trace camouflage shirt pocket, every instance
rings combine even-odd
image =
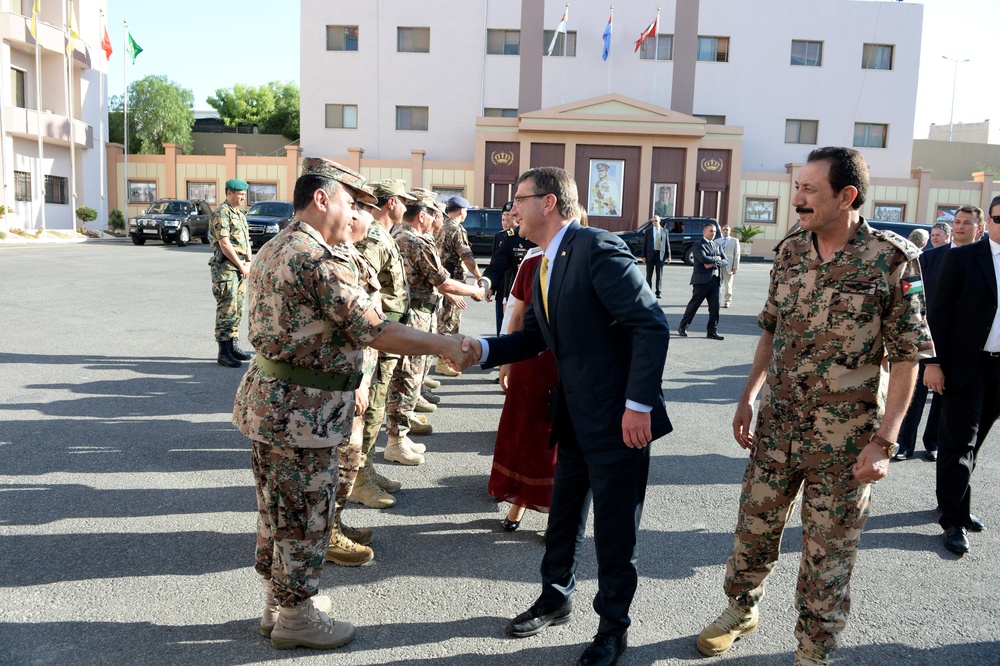
[[[845,283],[841,288],[831,290],[829,301],[828,316],[828,325],[833,333],[843,335],[858,335],[860,331],[875,322],[881,309],[881,298],[874,283],[869,286],[861,284]]]

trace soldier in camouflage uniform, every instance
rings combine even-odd
[[[266,597],[261,629],[276,648],[308,647],[326,649],[341,646],[352,639],[355,629],[347,622],[334,622],[325,612],[331,602],[316,599],[318,580],[333,531],[338,469],[338,446],[350,438],[362,373],[363,349],[367,346],[394,353],[439,353],[463,368],[470,362],[458,339],[423,334],[385,319],[367,293],[379,289],[370,272],[359,267],[357,253],[348,243],[360,201],[376,201],[362,189],[365,180],[358,174],[326,159],[306,158],[294,192],[295,221],[264,247],[249,273],[249,324],[251,340],[259,353],[238,387],[232,421],[250,439],[259,513],[255,569],[263,577]]]
[[[410,193],[418,200],[407,205],[402,223],[392,231],[403,260],[410,292],[410,308],[407,326],[420,331],[430,331],[437,306],[438,292],[469,296],[477,300],[483,299],[480,288],[450,279],[437,256],[433,242],[427,234],[433,222],[432,210],[435,204],[433,194],[415,190]],[[411,428],[412,414],[418,398],[424,367],[424,358],[419,356],[404,356],[398,365],[390,383],[387,400],[387,426],[388,442],[384,455],[387,460],[407,465],[423,464],[425,447],[410,440],[407,435]]]
[[[446,217],[440,231],[435,234],[435,240],[442,262],[450,277],[456,281],[465,282],[467,276],[466,267],[478,281],[482,277],[469,244],[466,230],[462,225],[467,215],[467,211],[471,204],[461,196],[453,196],[448,200],[445,210]],[[444,334],[454,334],[459,332],[461,321],[461,307],[446,297],[438,311],[438,331]],[[453,373],[445,364],[439,363],[435,370],[441,374],[452,375]]]
[[[387,319],[405,324],[408,320],[409,298],[404,266],[395,242],[390,233],[393,226],[400,224],[408,202],[412,202],[416,199],[407,193],[403,180],[385,179],[370,184],[379,208],[373,211],[375,221],[370,225],[367,236],[354,244],[376,271],[380,286],[380,297],[383,311]],[[380,352],[378,356],[378,368],[371,385],[368,406],[365,412],[359,476],[349,496],[349,501],[375,508],[385,508],[393,506],[396,500],[389,494],[400,490],[402,483],[385,477],[375,469],[372,452],[385,417],[388,386],[399,360],[399,356]]]
[[[844,627],[850,605],[849,582],[861,533],[868,515],[872,483],[886,476],[894,442],[912,392],[919,359],[931,356],[933,348],[924,313],[917,248],[895,234],[873,230],[858,213],[867,193],[868,169],[859,152],[842,147],[813,150],[799,176],[793,200],[801,225],[777,245],[768,298],[758,322],[763,331],[733,423],[735,440],[751,452],[743,483],[733,551],[728,559],[724,590],[731,604],[715,622],[702,631],[697,642],[700,652],[710,656],[726,652],[737,638],[755,631],[766,578],[778,558],[781,535],[797,495],[801,493],[803,542],[796,598],[799,616],[795,631],[799,644],[795,665],[825,664]],[[750,430],[754,399],[766,380],[767,386],[753,434]],[[887,392],[881,387],[883,359],[890,361]]]
[[[248,184],[241,179],[230,179],[225,184],[226,200],[212,216],[209,225],[209,237],[213,250],[213,255],[209,262],[213,286],[213,294],[217,302],[215,336],[219,348],[217,360],[218,364],[228,367],[241,367],[241,361],[250,359],[253,355],[240,349],[237,342],[239,325],[242,321],[246,296],[246,280],[251,263],[252,251],[247,220],[240,206],[244,203]]]

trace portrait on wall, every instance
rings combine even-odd
[[[873,221],[894,222],[903,222],[905,215],[905,204],[898,204],[880,203],[876,202],[874,205],[873,216]]]
[[[624,160],[591,159],[589,176],[587,213],[592,216],[598,216],[621,217],[622,187],[625,164]]]
[[[774,198],[755,198],[747,197],[745,201],[744,218],[744,222],[750,224],[775,223],[778,200]]]
[[[155,201],[157,197],[157,183],[154,181],[136,181],[128,180],[128,203],[146,203]]]
[[[676,193],[678,185],[675,183],[654,183],[652,193],[653,199],[652,214],[661,218],[672,217],[675,215],[675,209]]]
[[[950,224],[954,223],[954,217],[957,211],[960,206],[956,205],[938,205],[936,211],[936,222],[946,222]]]

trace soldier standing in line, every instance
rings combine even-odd
[[[467,216],[467,211],[471,206],[470,202],[460,196],[452,196],[447,202],[445,209],[446,218],[440,231],[435,236],[435,241],[440,253],[441,260],[451,279],[464,283],[467,276],[466,267],[478,281],[481,277],[475,258],[469,245],[467,233],[462,224]],[[438,311],[438,331],[443,334],[459,334],[461,320],[461,307],[446,297]],[[435,368],[436,373],[452,376],[459,374],[440,361]]]
[[[380,296],[383,312],[387,319],[405,324],[408,320],[409,296],[404,267],[395,241],[390,232],[394,226],[400,224],[407,204],[416,200],[406,190],[404,181],[396,179],[385,179],[370,184],[378,206],[373,212],[375,220],[370,226],[366,237],[354,244],[369,263],[375,268],[380,286]],[[373,508],[385,508],[393,506],[396,501],[391,494],[403,487],[399,481],[386,478],[375,469],[372,453],[385,417],[388,386],[399,361],[399,356],[380,352],[377,373],[372,383],[365,415],[359,474],[348,500]]]
[[[416,202],[408,204],[401,224],[394,229],[393,234],[403,260],[410,292],[410,306],[408,326],[421,331],[431,331],[439,293],[471,296],[474,300],[482,300],[482,291],[478,288],[449,278],[436,253],[433,242],[427,234],[434,220],[432,212],[436,203],[433,194],[413,189],[410,194],[417,198]],[[423,465],[426,446],[412,441],[407,436],[412,427],[413,412],[419,395],[425,360],[422,356],[405,356],[401,360],[390,383],[387,400],[387,429],[388,441],[384,454],[385,459],[407,465]]]
[[[726,652],[737,638],[756,631],[765,581],[779,556],[781,536],[797,495],[801,492],[802,552],[797,589],[796,666],[825,665],[845,626],[850,605],[849,583],[862,530],[868,517],[872,483],[887,475],[896,437],[914,386],[918,360],[934,355],[926,319],[917,248],[897,235],[873,230],[859,214],[868,190],[868,168],[859,151],[831,146],[812,151],[796,182],[792,199],[801,225],[777,245],[768,298],[757,322],[763,330],[733,423],[735,440],[751,452],[743,483],[733,549],[727,563],[724,588],[730,606],[697,637],[697,649],[708,657]],[[753,402],[765,381],[769,384],[752,434]],[[883,359],[890,361],[887,394],[880,389]]]
[[[503,304],[508,298],[521,263],[529,250],[537,246],[534,242],[522,237],[519,231],[519,220],[512,211],[513,201],[505,203],[502,213],[510,219],[509,228],[497,234],[497,240],[490,262],[477,283],[482,287],[487,301],[494,297],[498,304],[496,325],[497,335],[500,334],[503,317]]]
[[[459,339],[425,334],[383,318],[363,288],[370,274],[359,269],[354,250],[347,245],[360,201],[376,201],[362,189],[364,177],[333,162],[318,158],[307,158],[294,188],[295,220],[262,249],[249,274],[249,324],[251,340],[259,352],[237,390],[232,422],[251,440],[253,472],[259,509],[255,568],[263,580],[266,598],[260,629],[276,648],[308,647],[329,650],[351,641],[356,631],[350,623],[333,621],[324,611],[332,607],[329,598],[317,598],[319,578],[332,534],[338,469],[337,446],[350,436],[357,389],[361,382],[362,350],[367,346],[397,354],[440,354],[463,368],[468,364]]]
[[[241,361],[252,359],[252,354],[244,351],[238,347],[238,330],[243,317],[246,294],[246,279],[250,268],[252,253],[247,220],[240,207],[245,201],[248,184],[241,179],[231,179],[225,182],[226,201],[213,213],[209,225],[209,237],[214,253],[209,262],[213,286],[213,294],[217,302],[215,336],[218,346],[217,364],[227,367],[241,367]]]

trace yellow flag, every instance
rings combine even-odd
[[[74,8],[71,5],[70,9],[69,34],[69,42],[67,48],[67,53],[72,54],[75,50],[75,45],[79,35],[76,25],[75,12]]]
[[[37,38],[37,16],[40,10],[40,0],[35,0],[33,5],[32,12],[32,16],[31,21],[29,26],[29,30],[33,38]]]

